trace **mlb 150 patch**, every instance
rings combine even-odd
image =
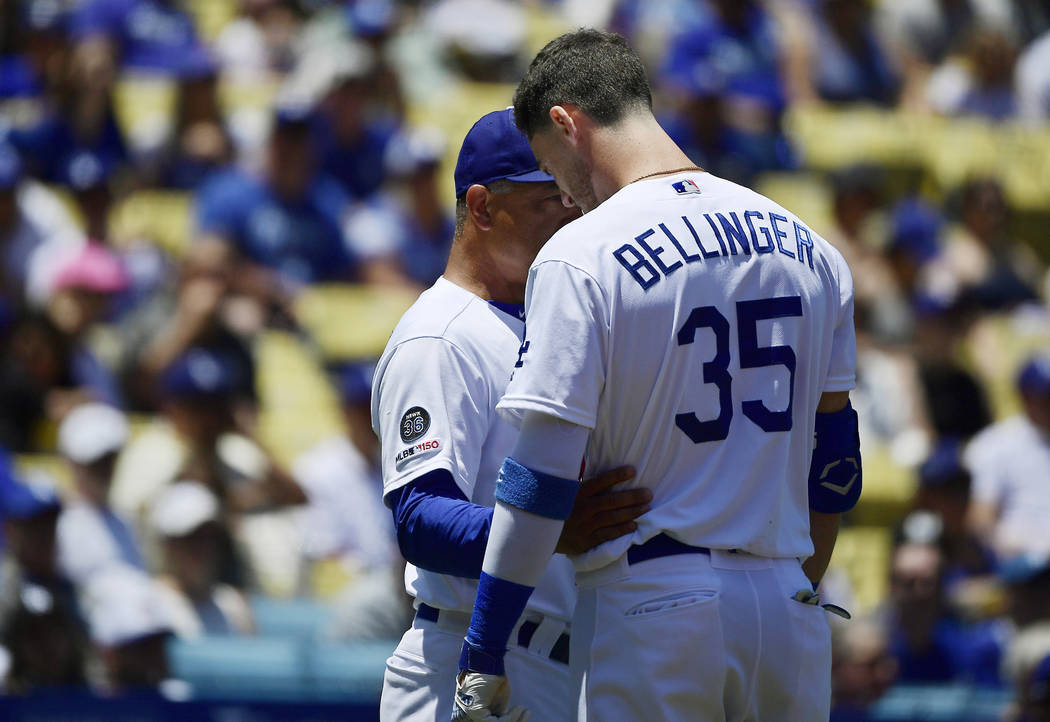
[[[428,440],[416,443],[414,446],[406,447],[395,456],[395,464],[399,467],[406,461],[412,458],[417,458],[423,456],[429,456],[429,452],[437,451],[440,447],[440,440]]]
[[[423,407],[415,406],[406,411],[400,422],[400,437],[406,444],[420,438],[426,433],[430,426],[431,419],[429,414]]]

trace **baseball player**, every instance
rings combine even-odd
[[[557,229],[580,213],[564,206],[551,176],[540,172],[525,137],[515,128],[511,109],[485,114],[466,135],[456,167],[457,225],[446,273],[404,314],[379,361],[373,384],[372,423],[381,440],[384,500],[393,511],[400,549],[407,560],[406,584],[416,606],[415,620],[388,661],[381,702],[381,720],[447,720],[453,706],[451,685],[475,594],[493,510],[496,472],[513,445],[518,432],[494,412],[518,355],[524,332],[522,312],[527,271],[539,248]],[[516,698],[526,699],[543,720],[568,720],[573,710],[568,662],[569,620],[576,599],[571,566],[564,556],[548,557],[549,568],[537,578],[537,591],[514,624],[506,663],[516,678]],[[630,469],[616,469],[587,483],[558,550],[577,553],[637,528],[632,519],[647,510],[651,494],[643,488],[603,494],[604,489],[630,478]]]
[[[815,590],[833,546],[839,513],[855,504],[861,487],[857,418],[847,399],[856,371],[852,281],[841,255],[790,212],[757,193],[701,171],[667,136],[652,116],[650,91],[641,61],[619,35],[582,29],[553,40],[533,61],[515,94],[515,116],[542,168],[553,174],[566,200],[586,213],[556,233],[538,254],[529,272],[526,300],[528,329],[517,366],[497,409],[521,425],[515,447],[500,469],[495,493],[497,501],[470,627],[461,654],[454,719],[520,719],[523,712],[504,703],[515,673],[503,663],[509,632],[544,568],[575,497],[579,459],[598,467],[623,458],[638,470],[632,485],[653,490],[652,510],[638,519],[638,530],[573,558],[579,594],[573,625],[572,662],[580,693],[580,720],[748,720],[804,722],[829,718],[830,632]]]

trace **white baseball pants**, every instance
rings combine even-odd
[[[791,599],[797,590],[811,588],[798,560],[761,558],[741,553],[679,554],[628,564],[626,556],[601,570],[577,575],[579,593],[571,641],[571,656],[581,722],[824,722],[830,717],[830,630],[824,609]]]

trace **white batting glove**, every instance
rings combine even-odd
[[[508,711],[506,709],[509,703],[510,688],[507,676],[483,674],[476,672],[465,671],[460,673],[457,679],[452,716],[452,722],[526,722],[529,718],[530,714],[524,707],[518,706]]]

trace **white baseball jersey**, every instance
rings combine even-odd
[[[575,559],[578,572],[601,567],[622,555],[630,547],[664,531],[684,543],[718,549],[739,549],[764,557],[808,557],[813,550],[808,531],[808,475],[819,394],[854,387],[856,355],[851,275],[840,253],[784,208],[746,188],[699,171],[630,183],[588,214],[559,230],[540,252],[531,269],[527,289],[527,332],[515,373],[498,408],[512,418],[533,409],[592,429],[586,453],[587,469],[600,471],[623,463],[635,466],[638,475],[629,483],[653,490],[652,510],[641,518],[636,534],[611,541]]]
[[[372,391],[372,424],[381,441],[384,496],[427,472],[444,469],[450,472],[463,494],[474,503],[493,508],[498,469],[516,442],[517,431],[496,413],[495,407],[505,388],[522,341],[523,322],[442,277],[431,288],[424,292],[400,320],[377,366]],[[406,572],[406,590],[420,601],[438,608],[471,612],[476,594],[477,581],[427,571],[408,564]],[[570,618],[576,598],[571,565],[563,555],[555,555],[530,601],[529,609],[566,621]]]
[[[964,461],[972,475],[974,500],[990,505],[999,511],[993,542],[997,550],[1004,556],[1021,553],[1050,554],[1050,537],[1046,533],[1046,521],[1050,516],[1050,440],[1024,413],[996,423],[976,435],[966,449]]]

